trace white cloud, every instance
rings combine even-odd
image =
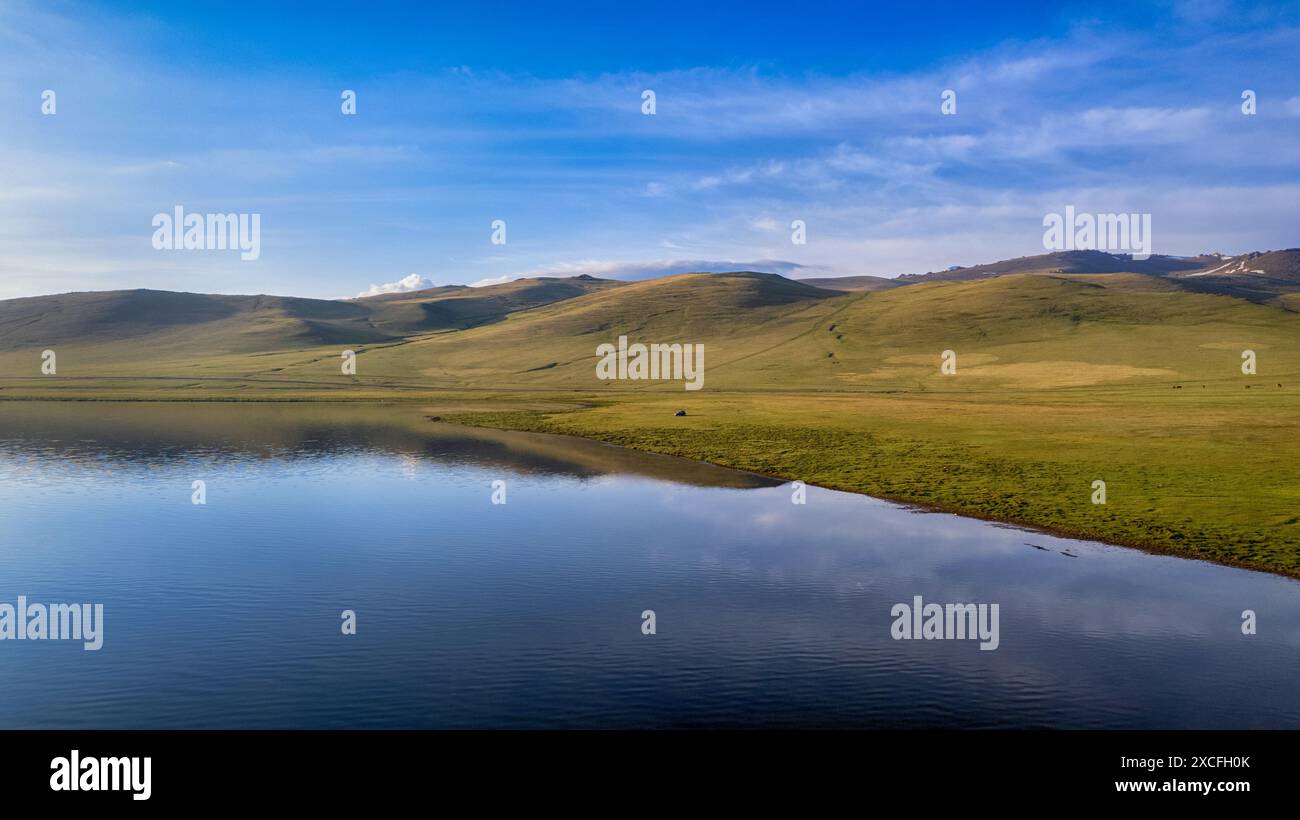
[[[750,271],[776,273],[787,276],[808,267],[799,263],[778,259],[761,259],[741,262],[703,259],[663,259],[659,260],[635,261],[586,260],[578,262],[557,263],[546,269],[528,273],[521,276],[555,276],[570,277],[584,274],[598,278],[625,280],[643,280],[684,273],[699,272],[727,272]]]
[[[523,277],[519,275],[508,274],[501,276],[481,279],[469,284],[468,287],[485,287],[495,285],[503,284]]]
[[[753,166],[728,169],[720,175],[711,175],[699,179],[691,186],[695,190],[709,190],[725,184],[730,185],[742,185],[758,180],[768,179],[779,176],[786,170],[785,162],[773,161],[768,161]]]
[[[393,293],[409,292],[433,287],[433,282],[426,277],[413,273],[395,282],[376,285],[372,284],[368,290],[357,294],[357,298]]]

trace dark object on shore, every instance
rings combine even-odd
[[[682,416],[686,416],[687,414],[685,410],[684,409],[680,409],[675,412],[675,416],[681,417]]]
[[[426,417],[430,421],[437,422],[441,421],[441,416],[431,415]]]

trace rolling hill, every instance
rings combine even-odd
[[[230,296],[145,290],[61,294],[0,301],[0,352],[35,347],[120,345],[124,343],[143,343],[154,349],[175,347],[192,349],[195,354],[242,353],[354,341],[375,341],[394,337],[370,324],[368,309],[345,302],[273,296]]]
[[[959,266],[942,271],[902,275],[892,279],[872,276],[858,276],[801,280],[821,287],[840,290],[880,290],[899,286],[940,281],[971,281],[1020,274],[1090,274],[1135,273],[1174,280],[1183,288],[1197,292],[1218,293],[1256,301],[1275,301],[1288,307],[1294,304],[1300,291],[1300,249],[1293,248],[1275,251],[1253,252],[1234,257],[1217,254],[1204,254],[1193,257],[1154,255],[1142,261],[1129,255],[1090,250],[1054,252],[971,266]]]
[[[1009,274],[1037,273],[1042,274],[1075,273],[1140,273],[1154,275],[1166,275],[1176,271],[1201,270],[1218,258],[1213,256],[1185,257],[1154,255],[1145,260],[1137,260],[1126,254],[1114,254],[1093,249],[1055,252],[978,265],[922,274],[906,274],[898,278],[902,284],[931,281],[965,281]]]
[[[64,361],[81,363],[113,373],[167,370],[184,372],[216,366],[222,372],[247,372],[248,365],[223,368],[220,363],[278,360],[275,354],[331,346],[338,348],[399,341],[422,334],[460,330],[500,320],[512,313],[623,285],[617,282],[589,277],[523,279],[484,288],[454,286],[347,300],[326,300],[263,295],[247,296],[140,290],[71,293],[0,301],[0,358],[26,351],[50,349],[71,354]]]
[[[384,377],[484,387],[536,386],[652,390],[681,388],[666,382],[594,382],[595,347],[625,334],[630,341],[704,344],[708,386],[720,389],[891,390],[979,390],[1010,386],[1072,386],[1229,379],[1237,375],[1240,351],[1252,348],[1269,360],[1271,372],[1300,373],[1300,316],[1275,307],[1219,295],[1188,292],[1169,280],[1134,274],[1014,275],[964,282],[934,282],[876,292],[832,292],[753,274],[693,275],[649,281],[528,311],[487,326],[375,349],[364,357],[368,372]],[[964,378],[953,382],[938,373],[939,353],[956,350]]]
[[[1211,256],[1206,266],[1200,269],[1181,271],[1168,275],[1186,289],[1197,291],[1230,295],[1255,301],[1277,303],[1289,309],[1300,308],[1300,249],[1289,249],[1279,251],[1255,252],[1234,257]]]
[[[622,286],[627,283],[583,275],[569,278],[544,277],[520,279],[497,285],[478,288],[451,286],[404,293],[359,298],[348,302],[363,308],[372,324],[383,331],[401,335],[448,330],[459,330],[499,320],[511,313]]]
[[[797,280],[805,284],[825,289],[844,291],[868,291],[885,290],[900,286],[904,283],[894,279],[883,277],[865,275],[861,276],[828,277],[822,278],[806,278]]]
[[[70,294],[0,301],[0,364],[11,372],[31,372],[40,350],[55,349],[66,375],[237,376],[335,382],[342,349],[359,351],[359,380],[436,386],[673,389],[667,382],[595,382],[595,348],[620,336],[643,342],[704,344],[708,386],[723,389],[887,390],[986,389],[1001,386],[1131,384],[1231,377],[1234,357],[1249,348],[1267,356],[1274,372],[1300,373],[1296,292],[1284,290],[1257,298],[1260,281],[1300,286],[1295,250],[1233,258],[1197,257],[1195,261],[1153,256],[1149,272],[1109,272],[1133,261],[1092,251],[1049,254],[918,278],[888,288],[866,276],[832,288],[834,280],[795,280],[759,272],[681,274],[633,283],[582,277],[523,279],[479,289],[456,286],[338,301],[269,296],[226,296],[141,290]],[[956,351],[966,379],[954,382],[940,378],[934,362],[942,350]]]
[[[684,274],[637,282],[508,316],[501,322],[453,334],[418,339],[404,345],[380,348],[366,355],[367,370],[388,378],[413,377],[443,384],[503,385],[592,386],[596,346],[624,335],[645,341],[705,343],[710,361],[763,354],[770,346],[811,331],[813,321],[847,298],[842,293],[820,289],[773,274],[750,273]]]

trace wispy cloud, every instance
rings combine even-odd
[[[699,269],[898,274],[1033,253],[1040,247],[1042,214],[1070,204],[1106,212],[1152,212],[1158,252],[1245,251],[1297,244],[1291,200],[1300,184],[1300,80],[1290,68],[1300,41],[1295,19],[1233,4],[1146,11],[1158,24],[1078,19],[1053,32],[1019,32],[991,47],[958,49],[922,64],[791,70],[727,59],[714,66],[660,62],[655,71],[590,70],[576,47],[538,74],[486,65],[369,65],[343,46],[322,64],[235,62],[204,53],[179,62],[152,55],[184,32],[167,14],[130,18],[111,6],[53,7],[17,1],[0,10],[0,297],[82,288],[159,287],[220,292],[271,291],[321,296],[354,291],[362,282],[385,281],[364,292],[400,292],[403,271],[437,269],[422,282],[482,284],[542,273],[633,278]],[[199,253],[160,254],[149,249],[150,217],[180,204],[192,211],[262,213],[263,254],[256,264]],[[38,94],[47,87],[59,92],[59,114],[40,116]],[[358,89],[358,115],[340,114],[339,91]],[[1258,114],[1244,116],[1238,95],[1247,87],[1258,92]],[[807,224],[807,245],[792,245],[789,225],[798,218]],[[507,221],[509,244],[492,246],[490,224]],[[941,114],[940,93],[957,93],[957,115]],[[641,114],[641,91],[657,94],[656,115]],[[777,41],[753,43],[755,62]]]
[[[467,286],[476,288],[485,287],[507,283],[525,277],[521,275],[506,274],[501,276],[481,279],[472,282]]]
[[[585,274],[601,278],[628,280],[639,280],[691,272],[726,272],[749,271],[789,274],[802,270],[805,266],[798,263],[779,259],[761,259],[746,261],[707,259],[664,259],[660,260],[630,262],[589,260],[584,262],[560,264],[552,267],[550,272],[568,276]]]

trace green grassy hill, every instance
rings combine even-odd
[[[727,361],[756,355],[811,330],[817,318],[832,313],[835,305],[850,297],[795,282],[773,274],[729,273],[723,274],[686,274],[635,283],[511,315],[501,322],[455,334],[423,338],[404,345],[376,348],[362,357],[366,372],[386,378],[410,378],[435,384],[504,387],[532,386],[589,388],[600,385],[595,378],[596,347],[621,335],[647,343],[705,343],[707,370]],[[664,386],[638,382],[646,387]]]
[[[639,283],[515,314],[496,324],[366,351],[361,360],[366,374],[446,385],[681,391],[681,384],[668,382],[598,382],[595,377],[596,347],[626,334],[630,342],[704,344],[707,388],[723,390],[906,390],[951,392],[1032,389],[1237,382],[1243,350],[1255,350],[1263,372],[1279,377],[1300,375],[1300,314],[1225,296],[1189,292],[1164,279],[1132,274],[1060,275],[1013,275],[969,282],[935,282],[869,293],[831,292],[759,274],[693,274]],[[940,355],[947,349],[957,353],[958,378],[939,374]]]
[[[67,294],[0,301],[0,351],[136,342],[145,345],[191,339],[195,353],[258,352],[269,349],[332,343],[359,338],[369,340],[393,337],[368,325],[366,308],[344,302],[272,296],[231,296],[144,290]]]
[[[145,290],[75,293],[0,301],[0,373],[18,375],[39,373],[39,352],[52,348],[58,356],[60,376],[147,376],[266,375],[338,359],[341,350],[396,343],[425,334],[454,331],[498,321],[515,312],[617,287],[624,283],[587,277],[523,279],[486,288],[447,287],[349,300],[325,300],[270,296],[216,295]]]
[[[502,284],[479,288],[456,286],[349,300],[365,309],[373,325],[387,332],[403,336],[445,330],[459,330],[501,320],[508,314],[622,286],[623,282],[599,279],[585,275],[571,278],[542,277],[521,279]]]
[[[1215,293],[1192,292],[1170,278],[1136,274],[1012,274],[968,281],[933,281],[879,291],[832,291],[767,273],[685,274],[629,284],[585,278],[523,280],[486,288],[446,288],[346,301],[134,291],[67,295],[0,301],[0,365],[9,376],[38,376],[40,350],[55,349],[61,377],[272,377],[331,385],[396,383],[448,387],[681,391],[677,382],[599,382],[595,375],[596,347],[626,335],[630,342],[703,344],[707,389],[742,390],[985,392],[990,390],[1119,388],[1238,383],[1242,350],[1255,350],[1261,375],[1280,380],[1300,375],[1300,318],[1285,301],[1262,304]],[[342,377],[338,359],[345,348],[359,352],[356,379]],[[940,374],[940,355],[956,353],[957,377]]]
[[[875,276],[865,275],[861,276],[852,276],[817,278],[808,278],[797,280],[804,284],[825,289],[841,291],[868,291],[885,290],[900,286],[904,284],[895,279]]]

